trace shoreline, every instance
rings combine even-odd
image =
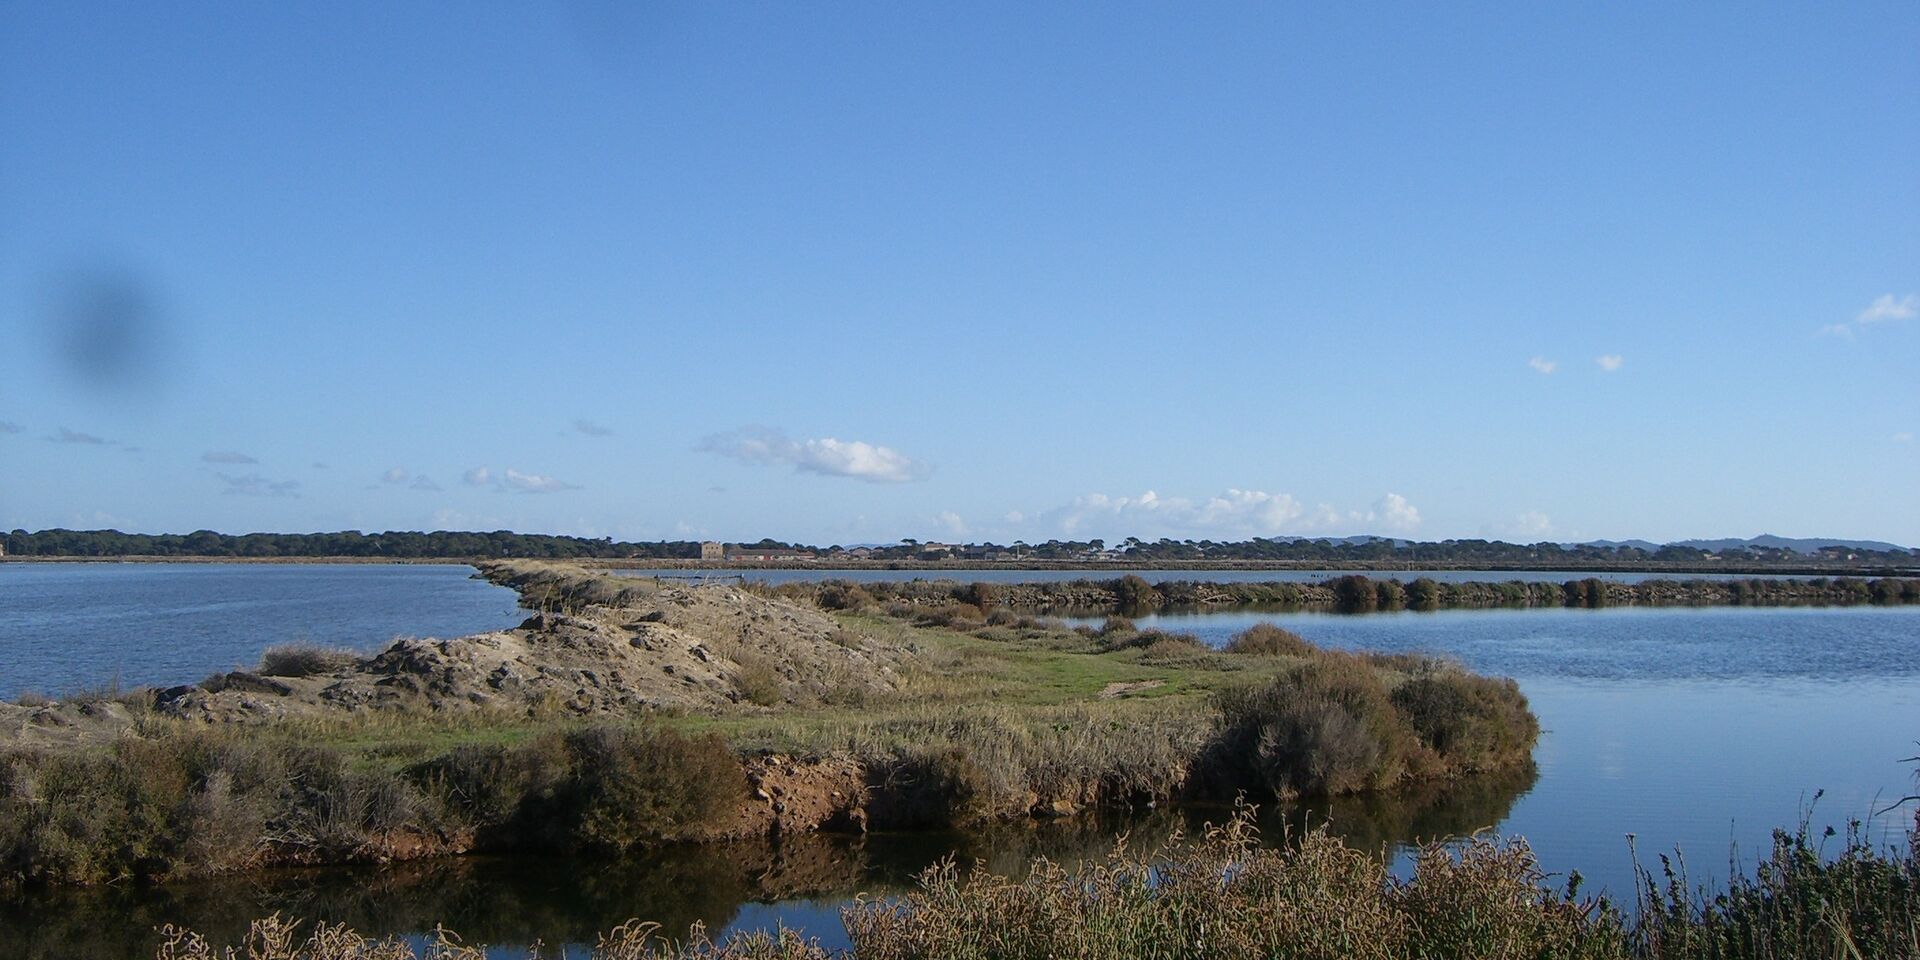
[[[567,564],[597,570],[692,570],[741,573],[794,570],[832,572],[890,571],[943,573],[1084,571],[1091,574],[1147,571],[1324,573],[1333,576],[1350,573],[1384,574],[1438,572],[1533,573],[1754,576],[1758,577],[1899,578],[1920,577],[1920,566],[1785,564],[1723,564],[1670,562],[1535,564],[1421,563],[1366,561],[1334,564],[1288,561],[966,561],[740,561],[664,560],[656,558],[516,558],[467,556],[415,557],[301,556],[293,557],[176,556],[142,555],[82,556],[0,555],[0,564],[147,564],[374,565],[475,565],[485,562],[518,559]]]

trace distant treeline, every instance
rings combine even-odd
[[[768,538],[742,546],[812,552],[824,564],[864,565],[918,563],[933,566],[978,563],[1019,566],[1120,564],[1124,566],[1235,564],[1294,566],[1521,568],[1672,568],[1701,564],[1708,569],[1787,568],[1815,571],[1912,568],[1920,556],[1911,551],[1832,546],[1809,553],[1755,544],[1712,551],[1674,544],[1650,550],[1628,544],[1523,544],[1471,539],[1432,542],[1256,538],[1244,541],[1130,539],[1111,545],[1101,539],[954,545],[905,541],[896,545],[849,548],[784,542]],[[227,535],[204,529],[187,534],[134,534],[111,530],[16,530],[0,538],[8,556],[139,557],[208,557],[525,558],[690,561],[701,557],[697,541],[623,541],[513,532],[410,531]]]
[[[419,558],[687,559],[700,556],[698,541],[629,542],[513,532],[399,531],[367,534],[356,531],[299,534],[259,533],[232,535],[203,530],[187,534],[136,534],[110,530],[83,531],[59,529],[32,532],[17,529],[4,536],[5,553],[10,556],[145,557],[221,557],[254,558],[292,557]]]
[[[828,609],[853,609],[869,604],[931,606],[955,603],[1061,613],[1142,615],[1162,610],[1246,607],[1323,610],[1350,613],[1402,610],[1640,606],[1830,606],[1920,604],[1920,579],[1832,577],[1797,579],[1682,580],[1656,579],[1630,583],[1591,578],[1559,582],[1501,581],[1440,582],[1426,577],[1406,582],[1350,574],[1315,583],[1174,581],[1153,584],[1136,575],[1116,579],[1008,584],[918,580],[859,583],[844,581],[798,582],[760,589],[792,599],[808,600]]]

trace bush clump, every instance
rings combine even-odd
[[[1442,758],[1454,772],[1478,772],[1502,766],[1530,750],[1539,733],[1539,725],[1518,685],[1510,678],[1482,677],[1454,669],[1408,680],[1395,689],[1390,697],[1396,710],[1407,720],[1425,745]]]
[[[1393,708],[1387,687],[1378,672],[1360,658],[1326,653],[1263,686],[1230,690],[1219,698],[1227,736],[1233,747],[1227,754],[1242,757],[1254,781],[1274,796],[1348,793],[1390,785],[1401,778],[1418,737]]]
[[[359,655],[352,650],[302,642],[272,646],[266,649],[255,672],[261,676],[293,678],[330,674],[351,668],[360,661]]]
[[[1240,655],[1308,657],[1318,652],[1317,648],[1292,631],[1270,624],[1261,623],[1250,627],[1231,638],[1224,648],[1226,652]]]

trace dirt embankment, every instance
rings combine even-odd
[[[909,650],[844,631],[832,617],[809,605],[758,595],[731,585],[693,585],[606,576],[552,564],[501,562],[481,565],[482,576],[519,591],[533,615],[514,629],[449,639],[401,639],[376,655],[303,676],[239,670],[190,684],[151,692],[151,709],[164,717],[227,723],[380,711],[439,713],[466,711],[589,717],[655,709],[773,709],[892,691]],[[50,744],[108,736],[131,725],[139,711],[125,702],[95,701],[0,704],[0,744]]]

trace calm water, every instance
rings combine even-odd
[[[1438,792],[1273,812],[1274,823],[1322,822],[1369,849],[1490,828],[1529,839],[1550,871],[1580,870],[1594,886],[1631,890],[1627,835],[1636,834],[1643,860],[1680,846],[1698,880],[1725,877],[1731,852],[1750,864],[1774,826],[1798,822],[1816,790],[1827,791],[1811,811],[1815,823],[1841,823],[1911,792],[1911,768],[1898,762],[1920,750],[1920,608],[1773,609],[1715,608],[1440,612],[1345,616],[1243,613],[1149,617],[1144,622],[1220,641],[1256,621],[1278,622],[1325,646],[1440,653],[1480,670],[1517,677],[1546,727],[1534,772]],[[788,923],[834,944],[843,941],[836,910],[859,892],[882,895],[903,889],[917,870],[950,852],[1011,873],[1035,853],[1070,861],[1101,854],[1124,829],[1137,849],[1219,809],[994,830],[980,834],[817,837],[666,851],[623,862],[471,860],[362,871],[285,871],[208,884],[41,893],[0,903],[0,940],[21,956],[150,957],[153,926],[178,921],[230,937],[247,919],[273,912],[345,920],[374,933],[415,933],[442,921],[475,939],[505,944],[590,942],[592,934],[636,915],[677,930],[698,919],[714,930]],[[37,608],[37,633],[63,632],[71,646],[102,651],[91,663],[119,662],[127,682],[146,681],[134,665],[191,679],[207,672],[206,662],[249,662],[266,643],[299,636],[376,645],[393,633],[454,633],[509,623],[518,617],[505,593],[467,579],[465,568],[144,568],[79,568],[61,576],[103,579],[64,588],[65,603],[20,603],[13,588],[0,594],[0,676],[18,676],[27,646],[16,624]],[[379,598],[390,619],[357,628],[365,637],[319,634],[306,618],[351,606],[337,595],[354,589]],[[193,611],[216,600],[197,596],[198,583],[248,607],[219,620],[246,628],[213,630]],[[161,614],[146,617],[112,581],[120,575],[145,584]],[[1888,839],[1912,816],[1909,811],[1875,820],[1877,835]],[[0,567],[0,588],[34,583],[15,568]],[[462,628],[459,617],[495,618]],[[211,636],[223,652],[202,654]],[[98,679],[75,670],[76,684]]]
[[[1782,579],[1776,575],[1603,573],[1558,571],[1391,570],[1253,570],[1235,569],[1133,570],[1127,569],[1087,570],[923,570],[851,569],[741,569],[736,571],[706,570],[621,569],[610,572],[626,576],[653,576],[699,580],[742,579],[772,584],[840,580],[863,583],[927,580],[1002,583],[1065,582],[1080,580],[1108,580],[1131,574],[1155,583],[1174,581],[1246,582],[1319,582],[1354,572],[1375,578],[1409,581],[1423,576],[1442,582],[1493,581],[1562,582],[1593,577],[1616,582],[1635,583],[1653,579]]]
[[[375,651],[399,636],[455,636],[509,627],[525,619],[512,592],[472,578],[473,569],[462,565],[308,564],[0,563],[0,699],[31,691],[57,694],[117,681],[129,686],[192,683],[216,672],[254,664],[265,647],[296,640]]]

